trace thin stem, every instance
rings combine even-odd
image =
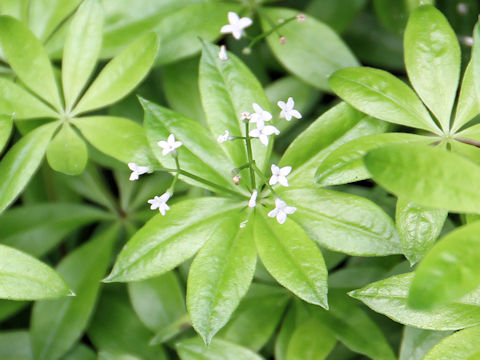
[[[253,161],[252,166],[255,171],[261,178],[266,186],[272,193],[273,194],[278,197],[278,196],[272,186],[270,185],[262,171],[257,166],[255,161]]]
[[[464,138],[456,138],[454,139],[463,143],[475,146],[480,148],[480,142],[472,139]]]
[[[252,164],[253,160],[253,156],[251,144],[251,139],[249,135],[249,123],[248,119],[246,120],[245,121],[245,130],[246,136],[245,140],[247,153],[247,159],[249,164]],[[250,168],[250,174],[252,190],[256,189],[256,185],[255,174],[254,170],[251,165]]]
[[[296,16],[289,18],[278,24],[272,24],[273,27],[269,30],[263,33],[258,35],[254,38],[253,39],[247,47],[249,49],[250,49],[260,41],[264,38],[268,37],[270,35],[275,32],[281,37],[280,33],[278,33],[278,29],[285,25],[286,24],[296,19]]]
[[[181,171],[178,156],[174,156],[176,167],[177,172],[176,173],[173,180],[171,185],[168,190],[169,191],[173,194],[174,192],[175,186],[179,176],[179,172]]]

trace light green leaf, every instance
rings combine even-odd
[[[271,111],[269,102],[259,82],[244,63],[232,53],[228,53],[228,60],[224,61],[218,59],[219,47],[203,41],[203,48],[199,72],[199,84],[201,97],[207,123],[212,134],[216,137],[223,134],[226,129],[233,136],[245,136],[245,121],[240,119],[242,112],[253,112],[252,104],[257,102],[265,111]],[[229,156],[235,166],[243,166],[247,161],[244,141],[229,141],[220,145]],[[262,169],[266,166],[266,162],[272,145],[266,147],[257,140],[252,140],[253,158],[257,161],[257,165]],[[249,183],[250,175],[245,171],[243,175],[246,183]],[[275,117],[272,122],[275,125]],[[273,144],[273,136],[270,140]]]
[[[37,302],[33,308],[31,323],[31,336],[33,353],[36,360],[53,360],[58,359],[67,352],[82,335],[92,314],[100,287],[102,278],[110,263],[110,259],[114,243],[118,233],[118,227],[111,227],[66,256],[57,267],[57,271],[64,277],[75,292],[76,296],[52,301]]]
[[[9,80],[0,77],[0,105],[1,113],[7,115],[11,118],[18,120],[37,118],[50,118],[59,116],[54,110],[40,100],[18,85]]]
[[[25,14],[28,7],[28,0],[3,0],[0,5],[0,12],[1,14],[10,15],[18,19],[22,20],[26,18]]]
[[[252,234],[252,226],[248,225],[244,228],[239,228],[240,218],[231,218],[218,225],[216,232],[222,235],[213,237],[206,242],[195,258],[190,268],[187,286],[187,305],[192,321],[192,325],[201,336],[206,344],[210,343],[213,337],[227,322],[247,291],[253,278],[257,256],[255,245]]]
[[[329,80],[330,85],[335,93],[345,101],[359,110],[367,114],[392,123],[426,130],[440,135],[440,130],[431,118],[428,112],[420,100],[410,87],[403,82],[386,71],[365,67],[341,69],[332,75]]]
[[[62,277],[51,268],[33,257],[13,248],[4,245],[0,245],[0,257],[1,261],[0,270],[1,285],[0,290],[0,298],[12,300],[34,300],[60,297],[70,295],[71,293]]]
[[[268,218],[265,212],[259,210],[254,216],[254,236],[260,258],[268,271],[279,283],[307,302],[328,308],[327,297],[327,270],[321,252],[300,226],[288,219],[286,223],[281,225],[274,219]]]
[[[410,15],[404,36],[404,58],[408,77],[418,95],[437,118],[444,132],[449,130],[452,108],[455,100],[460,74],[460,47],[456,35],[443,14],[432,5],[426,5],[416,8]]]
[[[182,340],[176,344],[176,348],[181,360],[214,360],[218,359],[241,360],[262,360],[263,358],[251,351],[243,347],[227,341],[218,339],[213,340],[207,347],[200,338],[191,338]]]
[[[454,154],[443,149],[423,145],[399,144],[380,148],[370,151],[365,158],[365,164],[375,181],[398,196],[426,207],[446,209],[456,212],[465,212],[480,213],[480,193],[470,185],[480,178],[480,167],[464,157]]]
[[[409,273],[395,276],[370,284],[363,288],[352,291],[349,295],[363,302],[369,307],[375,311],[383,314],[400,323],[418,328],[434,330],[456,330],[480,324],[480,289],[477,289],[473,292],[459,300],[447,305],[440,305],[432,310],[426,311],[411,309],[407,304],[407,300],[411,283],[413,279],[414,273]]]
[[[0,45],[11,67],[24,84],[39,96],[54,106],[56,110],[60,110],[61,106],[58,90],[53,71],[52,66],[46,52],[41,43],[29,29],[21,22],[9,16],[0,16]]]
[[[478,102],[476,93],[474,75],[474,66],[471,61],[467,67],[464,74],[459,97],[458,103],[456,109],[455,117],[451,132],[455,133],[464,125],[474,118],[478,114],[480,113],[480,107],[478,106]]]
[[[14,331],[8,331],[0,333],[0,358],[4,359],[13,360],[33,360],[33,354],[32,356],[30,337],[28,331],[16,330]]]
[[[154,60],[158,50],[158,40],[156,35],[152,33],[148,33],[138,39],[127,47],[107,64],[87,90],[73,110],[72,115],[75,115],[107,106],[119,100],[128,94],[147,74]]]
[[[165,216],[159,214],[154,217],[134,235],[124,247],[118,256],[113,269],[106,282],[117,281],[125,282],[144,279],[160,275],[172,269],[194,255],[203,245],[206,241],[219,236],[223,238],[224,234],[217,231],[219,225],[229,218],[239,217],[239,209],[243,204],[220,198],[205,197],[183,201],[172,206]]]
[[[284,317],[278,334],[275,339],[274,356],[276,360],[286,360],[287,353],[288,349],[288,344],[294,331],[296,327],[296,317],[295,308],[292,304],[288,309]]]
[[[77,175],[81,174],[87,165],[88,157],[88,153],[86,144],[69,124],[64,124],[60,130],[55,136],[48,146],[46,156],[49,164],[53,170],[69,175]]]
[[[18,196],[35,172],[42,160],[49,142],[54,132],[58,125],[57,123],[49,123],[38,128],[28,134],[19,140],[0,161],[0,213]]]
[[[449,211],[438,209],[433,209],[424,207],[400,198],[397,202],[396,211],[396,223],[399,234],[403,252],[409,261],[412,266],[422,259],[434,244],[442,229]]]
[[[67,111],[71,110],[80,93],[84,88],[93,71],[100,52],[101,46],[103,26],[103,9],[98,0],[86,0],[78,9],[70,25],[64,48],[62,62],[62,81],[65,100],[65,104]]]
[[[84,117],[78,118],[73,121],[74,125],[79,129],[84,137],[95,147],[102,152],[124,163],[134,162],[139,165],[152,167],[157,163],[151,150],[147,140],[144,128],[136,122],[125,118],[109,116],[94,116],[90,117]]]
[[[419,329],[413,327],[405,326],[400,350],[399,360],[422,360],[429,350],[440,341],[452,333],[449,331],[435,331]]]
[[[4,148],[7,144],[10,138],[11,133],[13,129],[13,120],[11,116],[6,116],[0,115],[0,154]]]
[[[63,358],[62,356],[62,360],[98,360],[96,355],[94,351],[89,347],[86,346],[81,344],[76,345],[72,350],[70,350]]]
[[[477,275],[480,270],[479,254],[480,250],[480,223],[478,221],[458,228],[447,235],[438,242],[428,253],[419,265],[410,289],[409,304],[412,308],[421,309],[429,309],[442,304],[446,304],[458,299],[480,286],[480,280]]]
[[[312,187],[290,187],[286,189],[279,189],[279,196],[290,205],[297,207],[297,211],[289,217],[301,226],[306,233],[317,242],[328,249],[358,256],[381,256],[401,253],[401,246],[393,222],[380,207],[365,198],[354,195]]]
[[[457,332],[443,340],[431,349],[423,359],[424,360],[473,360],[477,359],[480,351],[480,342],[478,341],[480,337],[480,326],[474,327]]]
[[[428,144],[432,142],[431,137],[425,137],[412,134],[396,133],[387,133],[385,134],[377,134],[361,137],[348,142],[342,145],[330,153],[322,162],[315,175],[315,180],[319,185],[326,186],[343,184],[368,179],[370,175],[364,165],[363,160],[364,155],[370,150],[383,146],[391,144],[416,142]]]
[[[321,360],[326,358],[336,345],[337,340],[333,334],[320,320],[312,318],[308,320],[297,327],[293,333],[288,344],[286,360]]]
[[[291,72],[306,82],[320,89],[329,91],[328,77],[337,70],[346,67],[358,66],[357,60],[339,36],[328,26],[307,15],[306,20],[300,23],[292,21],[282,27],[279,31],[288,40],[282,44],[279,40],[278,33],[274,32],[267,37],[267,43],[278,60]],[[266,33],[272,28],[272,24],[278,24],[281,19],[285,20],[297,15],[299,11],[283,8],[269,8],[261,10],[262,27]],[[323,46],[318,46],[319,42]]]
[[[477,22],[474,28],[473,33],[474,42],[472,52],[472,61],[471,59],[473,70],[472,68],[473,84],[474,88],[477,99],[476,98],[477,107],[480,100],[480,83],[479,79],[480,75],[480,28]]]
[[[299,186],[308,186],[314,183],[314,175],[320,163],[334,150],[343,144],[356,138],[372,134],[384,132],[388,124],[368,117],[354,109],[345,103],[341,103],[323,114],[319,118],[294,140],[285,152],[280,162],[280,166],[292,166],[292,172],[288,178],[290,183]]]

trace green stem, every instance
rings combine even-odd
[[[267,179],[261,170],[257,166],[255,161],[253,161],[252,167],[257,173],[263,181],[267,188],[276,196],[278,196],[272,186],[268,183]]]
[[[249,123],[248,119],[246,120],[245,121],[245,132],[246,136],[245,140],[247,153],[247,159],[249,164],[251,165],[252,164],[253,160],[253,156],[251,143],[251,139],[249,135]],[[256,189],[256,185],[255,174],[254,169],[250,166],[250,174],[252,190]]]
[[[290,22],[296,19],[296,16],[293,16],[278,24],[271,24],[272,28],[269,30],[263,33],[258,35],[254,38],[253,39],[247,47],[249,49],[250,49],[260,41],[275,32],[279,34],[277,35],[282,36],[278,32],[278,29]],[[266,17],[264,13],[263,16],[267,18],[267,22],[268,21],[268,17]]]

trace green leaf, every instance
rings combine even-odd
[[[48,146],[46,156],[49,164],[53,170],[69,175],[77,175],[81,174],[87,165],[88,157],[88,153],[86,144],[69,124],[64,124],[60,130],[55,136]]]
[[[346,67],[358,66],[357,60],[339,36],[328,26],[307,15],[306,20],[300,23],[292,21],[282,27],[279,31],[288,40],[282,44],[279,40],[278,33],[274,32],[267,37],[267,42],[275,56],[289,71],[311,85],[323,90],[329,91],[328,77],[337,70]],[[266,33],[271,30],[273,24],[278,24],[281,19],[286,20],[297,15],[299,11],[285,8],[269,8],[261,10],[262,27]],[[323,46],[316,46],[319,42]]]
[[[286,360],[320,360],[325,359],[335,346],[337,342],[337,340],[330,330],[319,320],[314,318],[308,320],[296,327],[288,344]]]
[[[364,160],[368,170],[372,175],[375,181],[398,196],[426,207],[446,209],[456,212],[469,212],[476,213],[480,212],[480,194],[471,186],[480,176],[480,167],[465,158],[442,149],[423,145],[403,144],[398,144],[372,150],[366,156]]]
[[[41,257],[47,253],[61,241],[64,237],[75,229],[93,222],[111,219],[111,215],[94,207],[80,204],[56,203],[47,203],[43,204],[36,204],[14,208],[4,213],[0,217],[0,238],[2,243],[28,253],[36,257]]]
[[[473,33],[474,42],[472,52],[472,61],[471,59],[473,69],[472,70],[473,84],[475,92],[477,99],[476,98],[477,107],[480,100],[480,83],[479,79],[480,73],[480,28],[477,22],[474,28]]]
[[[191,338],[182,340],[176,344],[176,348],[181,360],[213,360],[218,359],[241,360],[262,360],[263,358],[251,351],[243,347],[227,341],[218,339],[213,340],[207,347],[200,338]]]
[[[301,226],[308,235],[317,242],[328,249],[358,256],[381,256],[401,253],[401,246],[393,222],[380,207],[365,198],[354,195],[312,187],[290,187],[286,189],[279,189],[279,196],[290,205],[297,207],[297,211],[289,217]]]
[[[148,140],[153,151],[159,162],[164,166],[171,169],[176,167],[174,158],[169,154],[163,155],[162,150],[157,143],[162,140],[166,140],[170,134],[175,134],[175,139],[182,142],[182,146],[176,150],[178,153],[178,158],[182,169],[231,191],[239,192],[241,190],[233,184],[231,171],[236,167],[223,151],[217,141],[211,136],[210,132],[198,123],[182,116],[168,109],[147,101],[148,100],[141,100],[145,110],[145,127]],[[205,187],[205,184],[190,180],[190,178],[181,176],[180,179],[193,184]],[[211,190],[218,191],[216,187],[206,186]]]
[[[268,218],[264,212],[259,210],[254,216],[254,236],[260,258],[268,271],[279,283],[307,302],[328,308],[327,297],[327,270],[320,250],[300,227],[288,218],[286,223],[281,225],[274,219]]]
[[[4,359],[13,360],[32,360],[33,358],[31,348],[30,337],[28,331],[16,330],[14,331],[6,331],[0,333],[0,358]]]
[[[366,0],[338,0],[334,2],[327,0],[321,0],[309,3],[305,11],[309,14],[322,21],[338,33],[343,32],[351,23],[360,10],[366,6]]]
[[[78,118],[73,121],[74,125],[79,129],[84,137],[96,148],[102,152],[124,163],[134,162],[139,165],[146,166],[153,166],[157,163],[151,150],[147,140],[144,128],[136,122],[125,118],[109,116],[93,116]]]
[[[71,350],[63,357],[62,356],[62,360],[97,360],[97,357],[94,351],[90,348],[84,345],[80,344],[76,346]]]
[[[464,74],[457,106],[456,105],[456,109],[454,121],[451,132],[456,133],[462,126],[466,124],[471,120],[478,114],[480,113],[480,108],[478,105],[476,91],[475,87],[474,70],[474,66],[471,61],[467,67]]]
[[[443,340],[431,349],[423,359],[426,360],[472,360],[477,359],[480,351],[480,343],[478,340],[480,337],[480,326],[474,327],[457,332]]]
[[[247,224],[246,228],[240,228],[238,218],[231,218],[218,225],[216,231],[222,235],[213,237],[207,241],[195,258],[190,268],[187,286],[187,305],[192,321],[192,325],[201,336],[206,344],[210,343],[213,337],[227,322],[247,291],[253,278],[257,258],[257,254],[252,234],[251,226]]]
[[[160,275],[172,269],[194,255],[204,244],[208,240],[219,236],[223,238],[224,232],[217,232],[218,226],[227,219],[238,217],[239,209],[243,204],[220,198],[205,197],[196,199],[185,200],[172,206],[170,211],[164,216],[159,214],[154,217],[134,235],[124,247],[118,256],[113,269],[106,282],[118,281],[125,282],[144,279]]]
[[[345,103],[341,103],[323,114],[319,118],[294,140],[285,152],[280,162],[280,166],[292,166],[292,172],[288,178],[290,183],[299,186],[310,186],[314,181],[314,175],[319,165],[330,153],[343,144],[356,138],[372,134],[384,132],[387,126],[386,123],[370,118],[357,111]]]
[[[426,311],[411,309],[407,304],[407,300],[411,283],[413,279],[414,273],[409,273],[395,276],[370,284],[363,288],[352,291],[349,295],[363,302],[369,307],[375,311],[385,315],[399,323],[423,329],[438,330],[456,330],[480,324],[480,293],[479,289],[466,296],[459,300],[447,305],[441,305],[431,310]]]
[[[107,64],[87,90],[73,110],[72,116],[89,111],[104,107],[118,101],[132,91],[137,84],[146,76],[154,60],[158,50],[158,40],[156,35],[152,33],[148,33],[138,39],[127,47]]]
[[[446,304],[458,299],[480,286],[480,280],[477,275],[480,270],[480,262],[478,256],[480,249],[480,222],[473,223],[460,227],[450,233],[440,240],[428,253],[419,265],[410,289],[409,304],[412,308],[421,309],[429,309],[442,304]]]
[[[345,101],[359,110],[369,115],[392,123],[426,130],[437,134],[441,134],[440,130],[434,122],[420,100],[410,87],[403,82],[386,71],[365,67],[341,69],[332,75],[329,80],[330,85],[335,93]]]
[[[62,81],[65,100],[65,105],[68,112],[71,109],[87,82],[93,71],[100,52],[102,39],[103,23],[103,8],[100,4],[99,0],[86,0],[78,9],[70,25],[64,48],[62,62]]]
[[[10,138],[11,133],[13,129],[13,120],[11,116],[6,116],[0,115],[0,154],[4,148],[7,144]]]
[[[58,125],[57,123],[49,123],[38,128],[28,134],[19,140],[0,161],[0,213],[18,196],[35,172],[42,160],[50,140],[54,132]]]
[[[460,72],[460,47],[456,35],[443,14],[432,5],[425,5],[417,8],[411,13],[404,35],[404,58],[408,77],[416,92],[440,122],[443,131],[448,131],[450,124],[450,119],[458,85]]]
[[[183,290],[174,272],[170,271],[160,276],[148,280],[132,282],[128,283],[128,289],[129,295],[133,308],[140,319],[151,331],[158,332],[183,316],[186,312]]]
[[[442,229],[449,211],[438,209],[433,209],[424,207],[400,198],[397,202],[396,213],[396,223],[403,251],[412,266],[422,259],[434,244]]]
[[[265,111],[271,111],[269,102],[261,85],[246,65],[232,53],[228,53],[228,60],[224,61],[218,59],[219,47],[203,41],[203,48],[199,72],[199,85],[202,102],[207,122],[212,134],[216,137],[223,134],[226,129],[233,136],[245,136],[245,121],[240,119],[242,112],[253,112],[252,104],[257,102]],[[235,166],[243,166],[247,161],[247,157],[244,141],[228,141],[219,146],[227,153]],[[253,158],[257,161],[257,165],[262,169],[266,166],[266,162],[272,145],[266,147],[258,141],[252,140]],[[249,183],[250,176],[245,172],[245,182]]]
[[[323,186],[338,185],[368,179],[370,175],[364,165],[363,160],[364,155],[370,150],[390,144],[418,142],[427,144],[432,142],[431,137],[424,137],[412,134],[396,133],[387,133],[385,134],[377,134],[361,137],[348,142],[342,145],[330,153],[322,162],[315,175],[315,181]]]
[[[286,360],[288,348],[289,343],[292,335],[295,330],[296,326],[296,317],[295,308],[292,304],[288,309],[284,317],[278,334],[275,339],[274,356],[276,360]]]
[[[21,22],[9,16],[0,16],[0,45],[11,67],[24,84],[39,96],[54,106],[56,110],[60,111],[61,105],[58,90],[53,71],[52,66],[46,52],[41,43],[29,29]]]
[[[51,268],[33,257],[13,248],[4,245],[0,245],[0,257],[1,261],[0,276],[2,283],[0,290],[0,298],[12,300],[33,300],[53,298],[71,295],[71,292],[62,277]]]
[[[31,94],[26,90],[13,82],[4,78],[0,78],[0,103],[1,113],[7,115],[11,118],[18,120],[37,118],[50,118],[59,116],[54,110]]]
[[[44,359],[53,360],[58,359],[67,352],[82,335],[92,314],[100,287],[102,278],[109,265],[114,242],[118,233],[118,227],[111,227],[72,252],[63,259],[57,268],[58,272],[64,277],[75,292],[76,296],[52,301],[37,302],[33,307],[31,323],[31,333],[32,347],[35,359],[39,360]]]
[[[413,327],[405,326],[400,351],[399,360],[422,360],[429,350],[440,341],[452,333],[449,331],[435,331],[419,329]]]

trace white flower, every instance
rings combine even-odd
[[[250,120],[251,118],[251,114],[248,112],[242,112],[241,115],[240,120],[246,120],[246,119]]]
[[[270,112],[263,110],[261,106],[256,103],[253,103],[252,106],[255,111],[255,112],[250,115],[250,122],[266,121],[270,121],[272,118],[272,116]]]
[[[247,17],[239,18],[238,14],[234,12],[228,12],[228,18],[229,24],[223,26],[220,31],[222,34],[226,34],[231,33],[235,39],[239,40],[242,36],[244,29],[248,27],[253,23],[252,19]]]
[[[140,175],[144,174],[150,171],[150,167],[148,166],[140,166],[132,162],[128,163],[128,165],[131,171],[132,169],[132,173],[130,176],[129,180],[132,181],[138,180]]]
[[[287,166],[280,168],[276,165],[272,163],[271,168],[272,175],[269,181],[269,185],[273,185],[277,184],[277,182],[284,186],[288,187],[289,186],[288,181],[286,177],[290,174],[292,168],[291,166]]]
[[[148,203],[152,205],[151,206],[150,209],[153,210],[158,209],[163,216],[167,213],[165,212],[170,209],[166,202],[168,201],[172,194],[172,193],[168,191],[166,192],[160,196],[156,196],[152,199],[148,200]]]
[[[170,134],[168,137],[167,141],[163,141],[163,140],[158,142],[157,145],[163,149],[162,154],[164,156],[170,153],[175,153],[177,148],[181,147],[182,146],[182,142],[178,141],[175,140],[175,138],[174,134]]]
[[[225,45],[221,45],[220,48],[220,50],[218,56],[221,61],[225,61],[228,60],[228,56],[227,54]]]
[[[281,109],[280,116],[281,118],[285,118],[289,122],[293,116],[294,117],[298,119],[302,118],[302,116],[299,111],[295,110],[294,107],[294,101],[292,97],[289,97],[286,104],[284,101],[278,101],[277,104],[282,110]]]
[[[217,139],[218,143],[222,143],[228,141],[233,140],[233,137],[231,137],[228,130],[225,130],[225,131],[224,135],[219,135]]]
[[[252,208],[256,206],[256,201],[258,193],[257,190],[254,190],[252,193],[252,194],[248,203],[248,207]]]
[[[280,132],[275,126],[269,125],[265,126],[263,120],[258,120],[257,123],[257,128],[252,130],[249,132],[249,136],[256,138],[260,138],[259,139],[266,147],[268,144],[269,140],[268,136],[274,134],[278,135]]]
[[[269,218],[270,217],[276,217],[277,221],[281,224],[285,223],[287,216],[288,215],[292,214],[298,209],[295,207],[291,206],[287,206],[287,204],[282,200],[278,198],[275,201],[275,209],[274,209],[268,213]]]

